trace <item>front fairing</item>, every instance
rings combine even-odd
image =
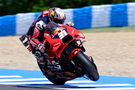
[[[81,34],[78,33],[82,33],[81,32],[73,27],[71,27],[67,25],[59,24],[54,23],[56,22],[51,22],[49,23],[48,23],[47,27],[51,32],[51,36],[50,36],[46,34],[44,35],[47,41],[49,42],[50,46],[48,49],[48,54],[49,52],[50,56],[53,56],[57,58],[61,58],[61,55],[63,51],[68,45],[70,43],[75,40],[81,38],[85,38],[79,35]]]

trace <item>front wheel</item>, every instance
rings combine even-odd
[[[94,81],[97,81],[99,78],[99,74],[97,70],[97,68],[93,61],[94,60],[90,60],[91,58],[90,59],[86,57],[86,56],[83,52],[79,52],[78,54],[73,57],[74,62],[81,65],[81,66],[86,73],[88,77],[89,78]]]

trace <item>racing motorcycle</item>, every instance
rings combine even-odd
[[[67,82],[66,81],[72,80],[79,77],[86,77],[91,80],[96,81],[99,79],[99,74],[96,66],[92,57],[85,54],[85,50],[86,51],[83,45],[83,44],[85,37],[82,32],[73,27],[67,25],[61,24],[56,24],[56,23],[52,21],[53,22],[48,23],[46,27],[49,32],[49,35],[48,33],[44,33],[45,42],[46,42],[44,46],[47,48],[46,53],[44,57],[45,57],[44,63],[38,62],[37,62],[42,72],[46,77],[50,81],[54,84],[59,85],[63,85]],[[25,45],[27,41],[24,43],[22,43],[26,46],[28,45]],[[21,37],[20,39],[22,41],[23,41]]]

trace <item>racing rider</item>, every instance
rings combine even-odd
[[[46,31],[47,31],[46,26],[50,21],[55,21],[53,22],[63,24],[66,18],[66,15],[61,8],[51,8],[48,10],[46,10],[41,13],[38,17],[32,24],[29,29],[26,35],[23,35],[20,39],[22,42],[27,36],[28,41],[25,46],[28,46],[26,45],[30,46],[28,45],[29,42],[32,46],[32,48],[30,47],[28,47],[28,50],[32,52],[35,56],[37,58],[38,62],[42,62],[44,60],[45,50],[45,42],[43,42],[43,38],[44,40],[43,36]],[[71,26],[73,25],[70,21],[67,25]]]

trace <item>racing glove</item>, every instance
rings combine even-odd
[[[74,23],[70,22],[69,21],[66,25],[73,27],[74,25]]]

